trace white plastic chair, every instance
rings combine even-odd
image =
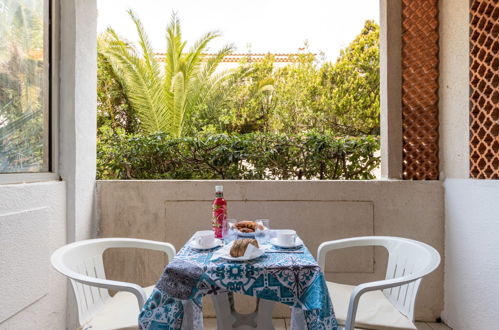
[[[440,263],[440,255],[433,247],[418,241],[403,238],[378,236],[376,237],[358,237],[325,242],[319,246],[317,256],[320,267],[324,272],[326,253],[332,250],[363,246],[383,246],[388,250],[389,256],[385,280],[366,283],[355,286],[350,286],[331,282],[327,282],[338,323],[345,325],[344,330],[352,330],[355,326],[360,328],[375,329],[416,329],[414,323],[414,308],[418,289],[422,278],[436,269]]]
[[[176,253],[173,244],[147,240],[127,238],[103,238],[79,241],[64,246],[55,251],[51,257],[51,263],[55,269],[70,279],[77,301],[80,325],[85,329],[114,329],[132,327],[137,328],[138,314],[152,290],[154,286],[143,288],[136,284],[120,281],[108,280],[105,275],[102,256],[104,251],[110,248],[135,248],[161,251],[167,254],[170,262]],[[115,296],[110,297],[108,289],[119,291]]]

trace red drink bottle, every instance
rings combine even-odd
[[[213,209],[212,216],[212,223],[214,234],[216,238],[223,238],[223,234],[226,229],[227,211],[227,203],[223,197],[223,186],[215,186],[216,196],[215,200],[213,201],[212,208]]]

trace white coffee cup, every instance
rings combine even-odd
[[[195,239],[196,244],[201,247],[209,247],[213,246],[215,242],[214,233],[214,232],[210,230],[205,230],[207,231],[201,231],[196,234]]]
[[[278,244],[285,246],[294,246],[296,245],[296,241],[298,237],[295,230],[278,230],[276,234],[276,236]]]

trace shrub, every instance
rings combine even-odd
[[[232,135],[220,134],[201,135],[197,137],[174,138],[164,133],[145,135],[128,134],[121,130],[114,132],[108,128],[102,128],[98,143],[98,153],[97,170],[99,179],[236,179],[249,180],[354,179],[370,179],[374,178],[371,172],[380,164],[380,158],[374,154],[379,148],[379,138],[374,136],[351,137],[336,137],[331,134],[307,133],[293,135],[258,133]]]

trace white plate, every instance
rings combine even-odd
[[[207,247],[198,245],[196,241],[194,241],[194,240],[189,243],[189,247],[194,249],[201,250],[207,250],[212,249],[216,247],[224,245],[221,239],[215,239],[212,246]]]
[[[233,257],[230,255],[230,251],[234,242],[235,241],[233,241],[222,248],[216,251],[213,256],[212,259],[213,260],[220,258],[230,261],[247,261],[251,260],[256,259],[263,255],[266,252],[262,249],[264,248],[260,249],[255,247],[254,252],[251,256],[247,257],[243,256],[239,257]]]
[[[265,253],[263,250],[259,250],[258,254],[256,254],[250,257],[243,257],[245,256],[237,257],[233,257],[229,254],[222,254],[220,257],[220,258],[231,261],[247,261],[259,258],[261,256]]]
[[[271,240],[270,238],[270,243],[275,246],[283,248],[294,248],[299,247],[303,245],[303,241],[299,238],[296,239],[296,244],[292,245],[284,245],[278,242],[277,238],[272,238]]]

